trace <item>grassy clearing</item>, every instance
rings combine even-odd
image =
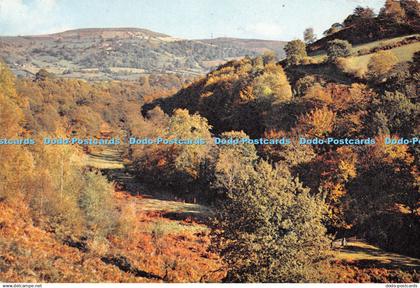
[[[120,151],[107,147],[96,153],[91,153],[87,155],[85,162],[85,165],[95,168],[100,169],[122,169],[125,167],[120,159],[121,156]]]
[[[88,166],[96,168],[104,171],[109,170],[113,172],[110,175],[116,183],[121,182],[132,189],[131,194],[137,195],[140,197],[134,197],[136,203],[140,206],[142,211],[149,212],[157,211],[158,212],[172,212],[189,214],[194,215],[207,215],[211,214],[211,210],[204,206],[192,203],[187,203],[170,194],[170,191],[151,191],[156,189],[147,188],[136,180],[134,176],[127,172],[121,158],[121,151],[118,150],[112,147],[108,147],[88,155],[85,162]],[[129,197],[128,193],[124,193],[118,196],[121,200]]]
[[[209,229],[205,224],[201,224],[211,212],[207,207],[192,203],[186,203],[171,195],[171,191],[146,186],[133,176],[125,166],[121,158],[121,152],[114,147],[106,147],[101,151],[97,151],[88,156],[87,165],[100,169],[108,175],[110,179],[116,182],[115,203],[120,211],[130,208],[134,214],[130,214],[135,224],[131,229],[131,234],[129,239],[112,238],[106,255],[116,255],[128,261],[133,268],[164,277],[166,282],[197,282],[201,281],[218,282],[223,278],[224,274],[219,257],[207,249],[210,244]],[[168,270],[168,264],[172,268]]]
[[[198,225],[194,223],[188,223],[180,221],[172,221],[165,219],[161,219],[157,218],[152,221],[142,225],[138,232],[149,233],[157,232],[162,235],[177,235],[187,233],[193,234],[203,232],[208,232],[209,228],[203,225]]]
[[[420,34],[414,34],[405,36],[388,39],[383,39],[376,41],[368,43],[353,46],[352,51],[353,54],[357,54],[361,50],[369,50],[376,47],[393,43],[398,42],[406,38],[414,36],[419,36]],[[416,42],[418,43],[413,43],[392,49],[391,50],[397,57],[400,62],[407,61],[411,60],[415,52],[420,51],[420,42]],[[360,70],[366,71],[368,63],[373,54],[366,54],[368,55],[356,56],[351,56],[345,59],[350,63],[348,68],[355,71]],[[319,50],[310,56],[315,61],[319,63],[327,59],[326,50]]]
[[[198,204],[188,203],[177,201],[162,200],[158,199],[148,198],[144,198],[139,200],[141,204],[143,211],[160,211],[184,213],[195,214],[206,214],[210,213],[209,208],[203,206]]]
[[[420,51],[420,42],[416,42],[418,43],[414,43],[392,49],[391,51],[396,55],[400,62],[407,61],[411,61],[413,57],[414,53]]]
[[[410,35],[399,37],[387,39],[383,39],[376,41],[362,44],[356,45],[353,46],[352,51],[354,53],[356,53],[361,50],[367,49],[371,49],[380,46],[395,43],[410,37],[415,36],[419,36],[420,34],[412,34],[414,35]]]
[[[362,242],[349,242],[346,247],[341,249],[334,253],[334,257],[338,260],[342,260],[346,262],[357,262],[366,261],[378,263],[390,268],[393,267],[420,268],[420,259],[413,258],[394,253],[386,252],[372,245]]]
[[[121,152],[111,147],[106,147],[100,151],[89,154],[86,160],[86,165],[103,170],[112,170],[112,174],[117,182],[124,182],[125,186],[135,187],[137,196],[133,196],[125,191],[116,193],[116,199],[123,207],[125,203],[131,202],[135,204],[136,210],[142,220],[141,231],[143,232],[150,233],[156,229],[161,229],[163,234],[181,234],[185,232],[189,232],[196,233],[208,230],[206,226],[184,220],[189,218],[204,217],[211,215],[210,208],[194,203],[189,203],[176,199],[172,200],[166,199],[171,197],[163,197],[166,191],[153,192],[139,183],[132,175],[128,175],[124,170],[124,165],[121,159]]]

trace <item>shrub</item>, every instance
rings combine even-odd
[[[85,216],[88,228],[91,232],[93,237],[104,238],[115,229],[116,221],[115,208],[113,203],[112,194],[114,190],[112,185],[100,174],[96,172],[88,172],[85,176],[85,185],[80,195],[79,204]]]
[[[368,48],[363,48],[359,50],[358,51],[357,53],[359,56],[364,55],[370,54],[370,49]]]
[[[311,75],[307,75],[297,80],[296,84],[295,85],[295,91],[297,96],[303,96],[309,88],[315,84],[317,82],[315,77]]]
[[[119,218],[118,221],[117,233],[122,237],[126,239],[131,239],[133,235],[135,235],[138,231],[138,226],[137,222],[139,221],[137,219],[136,206],[134,202],[129,204],[125,205],[121,208],[122,210]]]
[[[300,40],[293,40],[289,42],[288,42],[284,48],[284,49],[286,53],[286,60],[289,65],[296,65],[300,63],[303,58],[307,57],[306,46],[304,42]]]
[[[334,61],[339,57],[346,57],[351,55],[351,50],[352,46],[349,42],[345,40],[335,39],[336,40],[329,41],[327,47],[327,52],[328,58],[330,61]]]
[[[379,81],[386,77],[387,74],[398,61],[398,59],[393,52],[389,51],[379,51],[372,56],[368,64],[368,74],[370,78]]]
[[[261,103],[266,103],[271,104],[276,101],[285,101],[290,99],[292,95],[291,87],[283,70],[282,67],[274,64],[268,64],[263,74],[255,78],[253,84],[253,92],[257,100]]]
[[[53,78],[54,76],[55,75],[49,72],[45,69],[40,69],[35,75],[35,81],[44,81],[48,79],[49,78]]]
[[[361,68],[354,69],[351,62],[355,60],[352,57],[348,58],[338,57],[335,61],[338,68],[345,73],[352,75],[359,78],[363,78],[365,74],[365,69],[361,67]]]
[[[232,186],[224,180],[219,182],[219,188],[225,191],[225,197],[218,207],[215,221],[216,226],[213,230],[213,245],[218,248],[227,264],[228,272],[225,282],[294,282],[315,281],[319,279],[317,268],[320,261],[325,255],[329,242],[325,234],[326,230],[321,223],[325,207],[322,202],[310,196],[307,190],[284,169],[274,169],[267,162],[261,161],[254,166],[248,164],[234,171],[230,170],[226,173],[220,173],[215,177],[224,179],[228,176],[236,184]],[[231,162],[242,161],[236,157]]]
[[[337,114],[325,107],[322,108],[313,110],[309,113],[300,117],[297,125],[296,129],[304,135],[308,135],[311,137],[321,137],[327,135],[332,132]]]

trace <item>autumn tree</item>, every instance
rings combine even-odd
[[[311,137],[322,137],[327,135],[333,131],[335,120],[336,122],[336,113],[324,106],[323,108],[319,108],[315,109],[299,118],[297,125],[295,129],[300,132],[301,135],[307,135]]]
[[[379,16],[384,17],[385,17],[394,21],[398,22],[402,21],[405,17],[405,12],[399,1],[390,0],[386,0],[385,3],[384,7],[380,10]]]
[[[192,115],[186,110],[177,109],[169,121],[169,126],[166,132],[166,135],[168,139],[176,138],[181,139],[200,140],[205,141],[201,145],[197,143],[192,145],[177,145],[175,154],[177,155],[174,164],[176,170],[186,174],[195,179],[199,176],[200,170],[200,165],[204,162],[208,155],[209,148],[211,145],[211,135],[209,131],[211,127],[208,123],[206,119],[197,114]]]
[[[326,89],[319,84],[320,83],[315,83],[315,84],[307,89],[305,94],[303,97],[303,99],[308,101],[321,103],[324,104],[332,104],[333,100],[331,93]]]
[[[351,55],[351,50],[352,46],[349,42],[345,40],[335,39],[336,40],[329,41],[327,47],[327,51],[328,59],[331,61],[335,61],[337,58],[342,57],[346,57]]]
[[[345,27],[340,23],[335,23],[331,25],[331,27],[323,32],[323,35],[326,36],[333,34],[339,31]]]
[[[212,145],[212,139],[209,130],[211,128],[206,119],[197,114],[190,115],[187,109],[177,109],[164,125],[158,124],[155,126],[156,136],[152,141],[156,141],[160,138],[162,142],[150,145],[142,152],[138,153],[136,161],[139,172],[145,177],[153,180],[160,179],[164,185],[180,186],[187,185],[199,180],[205,164],[209,156],[209,152]],[[177,140],[186,141],[192,141],[192,143],[178,143]]]
[[[254,144],[246,144],[230,145],[218,145],[216,156],[212,159],[213,163],[212,165],[213,169],[212,174],[213,180],[212,185],[216,192],[224,195],[226,188],[229,192],[236,188],[236,175],[240,174],[244,167],[247,167],[254,164],[257,159],[257,153]],[[233,132],[225,132],[220,135],[220,138],[227,140],[231,139],[239,141],[244,138],[249,138],[244,132],[231,131]],[[237,159],[234,161],[231,159]]]
[[[363,7],[359,6],[354,9],[354,13],[350,15],[344,20],[343,24],[347,27],[355,24],[359,24],[363,25],[363,21],[374,18],[375,14],[372,8],[368,7]]]
[[[404,11],[405,16],[410,19],[419,19],[420,15],[420,3],[416,0],[400,0],[400,3],[401,7]]]
[[[293,40],[289,42],[288,42],[284,48],[284,49],[286,53],[286,60],[289,65],[296,65],[300,63],[303,58],[307,57],[306,46],[304,42],[300,40]]]
[[[281,168],[274,168],[263,160],[254,165],[248,164],[239,169],[222,170],[216,177],[219,184],[218,189],[225,191],[225,197],[218,206],[213,233],[214,246],[218,249],[228,267],[227,282],[303,282],[319,280],[318,265],[323,258],[329,242],[325,235],[325,229],[321,223],[324,211],[324,205],[321,201],[310,196],[307,189],[303,188],[297,179],[293,179],[287,169]],[[243,161],[237,156],[229,162]],[[226,182],[226,177],[230,177],[231,181]]]
[[[23,145],[1,145],[0,150],[0,198],[4,200],[17,201],[21,201],[24,194],[29,187],[31,181],[28,181],[33,169],[33,159],[29,152],[23,148]],[[12,73],[4,64],[0,62],[0,127],[1,139],[18,139],[24,136],[22,125],[24,121],[24,114],[19,104],[15,89],[15,79]]]
[[[315,193],[320,195],[325,202],[328,208],[328,216],[326,219],[325,224],[331,234],[344,235],[351,227],[351,223],[348,223],[345,212],[348,206],[348,183],[352,181],[357,175],[357,153],[349,146],[343,146],[318,156],[302,171],[302,181],[310,187]]]
[[[291,143],[287,145],[261,145],[259,151],[264,159],[266,159],[279,165],[285,165],[291,169],[291,170],[297,168],[301,165],[310,162],[316,155],[311,145],[300,145],[295,141],[291,141]],[[269,130],[264,133],[264,137],[268,139],[281,139],[284,137],[296,137],[297,135],[292,134],[288,134],[283,131]]]
[[[385,145],[385,137],[396,139],[394,135],[379,135],[376,139],[376,145],[367,146],[362,149],[357,166],[358,176],[348,184],[350,205],[346,212],[348,217],[358,228],[358,232],[363,236],[382,247],[418,256],[420,252],[417,243],[418,234],[420,230],[418,210],[420,201],[418,170],[415,160],[407,145]]]
[[[354,15],[363,19],[367,19],[375,17],[375,14],[372,8],[368,7],[363,7],[359,6],[354,9]]]
[[[416,60],[416,54],[415,54],[412,62],[402,62],[398,63],[389,70],[386,74],[387,75],[386,79],[383,83],[385,90],[395,92],[393,91],[398,91],[404,94],[410,99],[416,99],[418,92],[417,93],[418,88],[417,84],[420,76],[419,62],[418,55]],[[416,53],[419,55],[420,53]]]
[[[399,92],[390,92],[386,91],[379,96],[379,101],[377,108],[382,113],[386,116],[387,125],[391,133],[396,133],[404,136],[414,135],[412,134],[415,130],[418,122],[417,120],[420,114],[420,105],[412,103],[405,95]]]
[[[291,87],[289,83],[286,75],[284,71],[280,65],[275,65],[274,63],[266,66],[264,72],[259,76],[255,78],[252,85],[254,94],[258,102],[262,104],[266,104],[270,105],[274,102],[279,102],[286,101],[292,98],[292,94]],[[266,110],[269,107],[265,107]]]
[[[306,29],[305,30],[303,34],[304,41],[307,45],[310,44],[311,44],[316,41],[316,37],[317,38],[312,27]]]
[[[1,60],[0,62],[0,85],[2,93],[5,97],[7,97],[11,99],[17,100],[16,97],[17,97],[15,81],[16,81],[15,77],[8,67]]]
[[[112,196],[114,190],[112,185],[100,173],[94,172],[89,172],[84,175],[85,179],[85,184],[81,191],[80,197],[78,202],[85,216],[87,226],[93,237],[99,238],[103,238],[110,234],[117,226],[118,217],[115,208]]]

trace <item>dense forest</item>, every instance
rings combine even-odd
[[[200,78],[188,81],[174,74],[153,74],[131,81],[88,82],[84,80],[58,78],[42,69],[32,77],[15,77],[5,63],[0,65],[0,139],[36,139],[35,145],[0,145],[0,277],[1,281],[44,282],[407,282],[419,282],[419,266],[409,269],[402,266],[391,267],[337,259],[338,251],[334,246],[337,239],[357,238],[381,249],[420,259],[420,184],[418,139],[420,124],[419,80],[420,76],[419,3],[414,0],[387,1],[377,16],[369,7],[359,7],[341,23],[335,23],[317,42],[310,28],[304,32],[304,41],[294,39],[285,45],[285,59],[279,60],[273,52],[229,61]],[[168,190],[176,200],[206,207],[206,213],[181,219],[189,228],[180,232],[166,231],[172,222],[164,218],[177,219],[182,212],[152,211],[141,205],[142,193],[117,181],[99,169],[86,164],[88,155],[101,155],[108,147],[85,145],[42,145],[44,137],[67,138],[122,139],[118,148],[124,165],[123,175],[132,174],[136,181],[163,193]],[[131,145],[125,140],[131,138],[200,139],[207,145],[187,145],[169,144]],[[288,145],[264,145],[262,139],[280,139]],[[233,145],[215,143],[216,138],[226,142],[243,139],[254,140]],[[328,145],[318,142],[323,139],[331,139]],[[299,142],[303,138],[309,140],[311,145]],[[396,145],[388,145],[386,139],[395,141]]]

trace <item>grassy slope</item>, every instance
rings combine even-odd
[[[396,55],[400,62],[407,61],[411,61],[412,57],[415,52],[420,51],[420,43],[418,42],[391,49],[391,51]],[[378,41],[353,46],[352,51],[355,55],[358,51],[366,49],[371,49],[385,44],[389,44],[397,42],[409,37],[415,36],[420,34],[415,34],[406,36],[387,39],[383,39]],[[366,72],[368,63],[373,54],[366,54],[368,55],[356,56],[351,56],[347,58],[348,63],[349,67],[348,68],[355,71],[360,69]],[[327,58],[326,51],[322,50],[314,53],[310,56],[318,62],[321,62]]]
[[[399,283],[415,283],[419,281],[420,259],[413,258],[394,253],[389,253],[359,240],[358,241],[348,242],[347,246],[342,248],[333,250],[332,255],[335,260],[328,269],[334,282],[349,283],[382,283],[386,282]]]
[[[353,48],[352,52],[357,52],[363,49],[371,49],[382,45],[391,44],[397,42],[398,42],[407,38],[409,38],[413,36],[419,36],[419,34],[413,34],[411,35],[410,35],[398,37],[386,39],[382,39],[380,40],[362,44],[356,45],[353,46]]]
[[[384,267],[391,268],[408,268],[420,269],[420,259],[418,259],[398,254],[384,251],[372,245],[359,241],[349,242],[347,246],[339,250],[335,253],[335,257],[340,260],[348,262],[365,261],[380,264]]]
[[[416,42],[418,43],[413,43],[399,47],[394,48],[387,51],[390,51],[394,53],[400,62],[411,61],[413,56],[415,52],[420,51],[420,42]],[[360,70],[366,72],[368,64],[371,58],[375,54],[369,54],[365,55],[359,56],[354,56],[348,57],[348,64],[350,69],[355,71]]]

